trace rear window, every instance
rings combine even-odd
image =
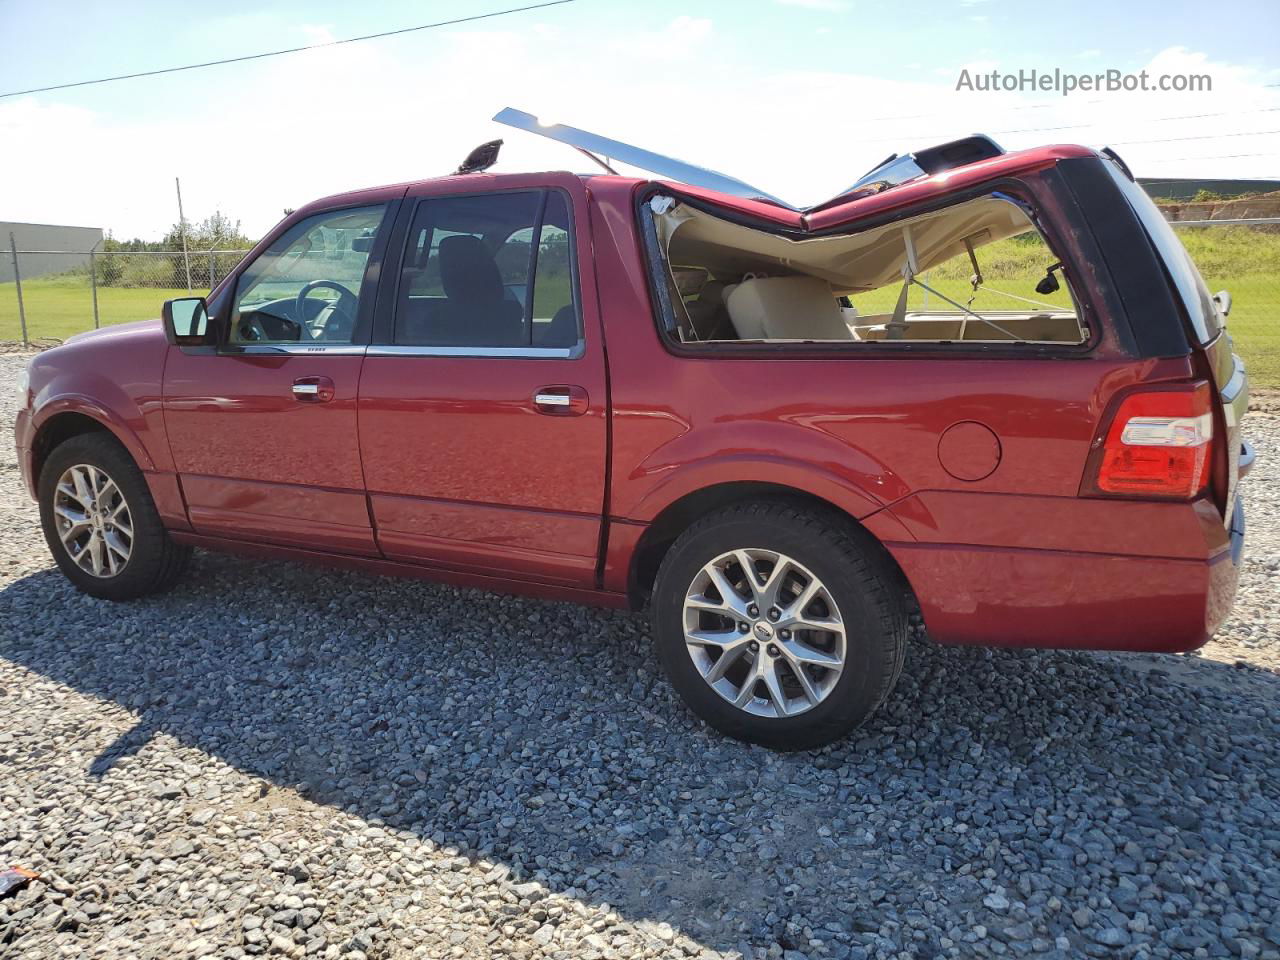
[[[1123,173],[1114,162],[1108,161],[1106,167],[1142,223],[1147,234],[1162,260],[1182,301],[1198,338],[1202,344],[1209,343],[1221,333],[1222,323],[1203,278],[1172,227],[1142,187]]]

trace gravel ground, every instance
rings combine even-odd
[[[1280,539],[1280,418],[1253,415],[1249,430],[1265,458],[1248,483],[1252,547],[1234,620],[1198,657],[1146,657],[912,647],[897,695],[862,732],[820,754],[780,756],[725,740],[698,727],[659,677],[641,616],[200,554],[187,582],[161,599],[115,606],[77,595],[52,568],[7,446],[0,452],[0,860],[40,870],[44,879],[0,903],[0,953],[7,957],[475,957],[1081,957],[1280,957]],[[19,357],[0,357],[0,430],[8,432]]]

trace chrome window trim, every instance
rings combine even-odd
[[[231,349],[224,349],[224,353],[232,355],[278,355],[282,354],[301,356],[360,356],[365,354],[368,348],[363,344],[336,343],[332,344],[309,344],[287,343],[273,344],[250,343],[242,345],[229,345]]]
[[[569,347],[499,347],[379,344],[369,346],[366,355],[372,357],[408,357],[413,356],[434,357],[486,358],[549,359],[577,359],[584,354],[584,342],[580,339],[577,344]]]

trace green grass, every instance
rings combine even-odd
[[[73,334],[92,329],[94,319],[92,293],[87,274],[36,278],[22,283],[22,288],[29,338],[33,340],[44,338],[65,339]],[[189,293],[185,289],[98,287],[99,322],[104,325],[159,317],[162,303],[167,299],[208,293],[204,287]],[[21,340],[21,333],[15,287],[13,283],[0,284],[0,340]]]
[[[1205,278],[1211,290],[1227,289],[1232,293],[1233,305],[1227,328],[1234,341],[1234,349],[1245,362],[1251,386],[1256,389],[1280,390],[1280,272],[1266,275],[1238,276],[1231,278]]]

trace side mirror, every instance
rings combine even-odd
[[[162,308],[162,319],[167,340],[170,344],[182,346],[208,345],[214,343],[213,334],[209,321],[207,304],[204,298],[194,297],[176,299],[165,301]]]
[[[1219,310],[1223,317],[1227,317],[1230,313],[1232,305],[1232,296],[1226,289],[1213,294],[1212,298],[1218,306]]]

